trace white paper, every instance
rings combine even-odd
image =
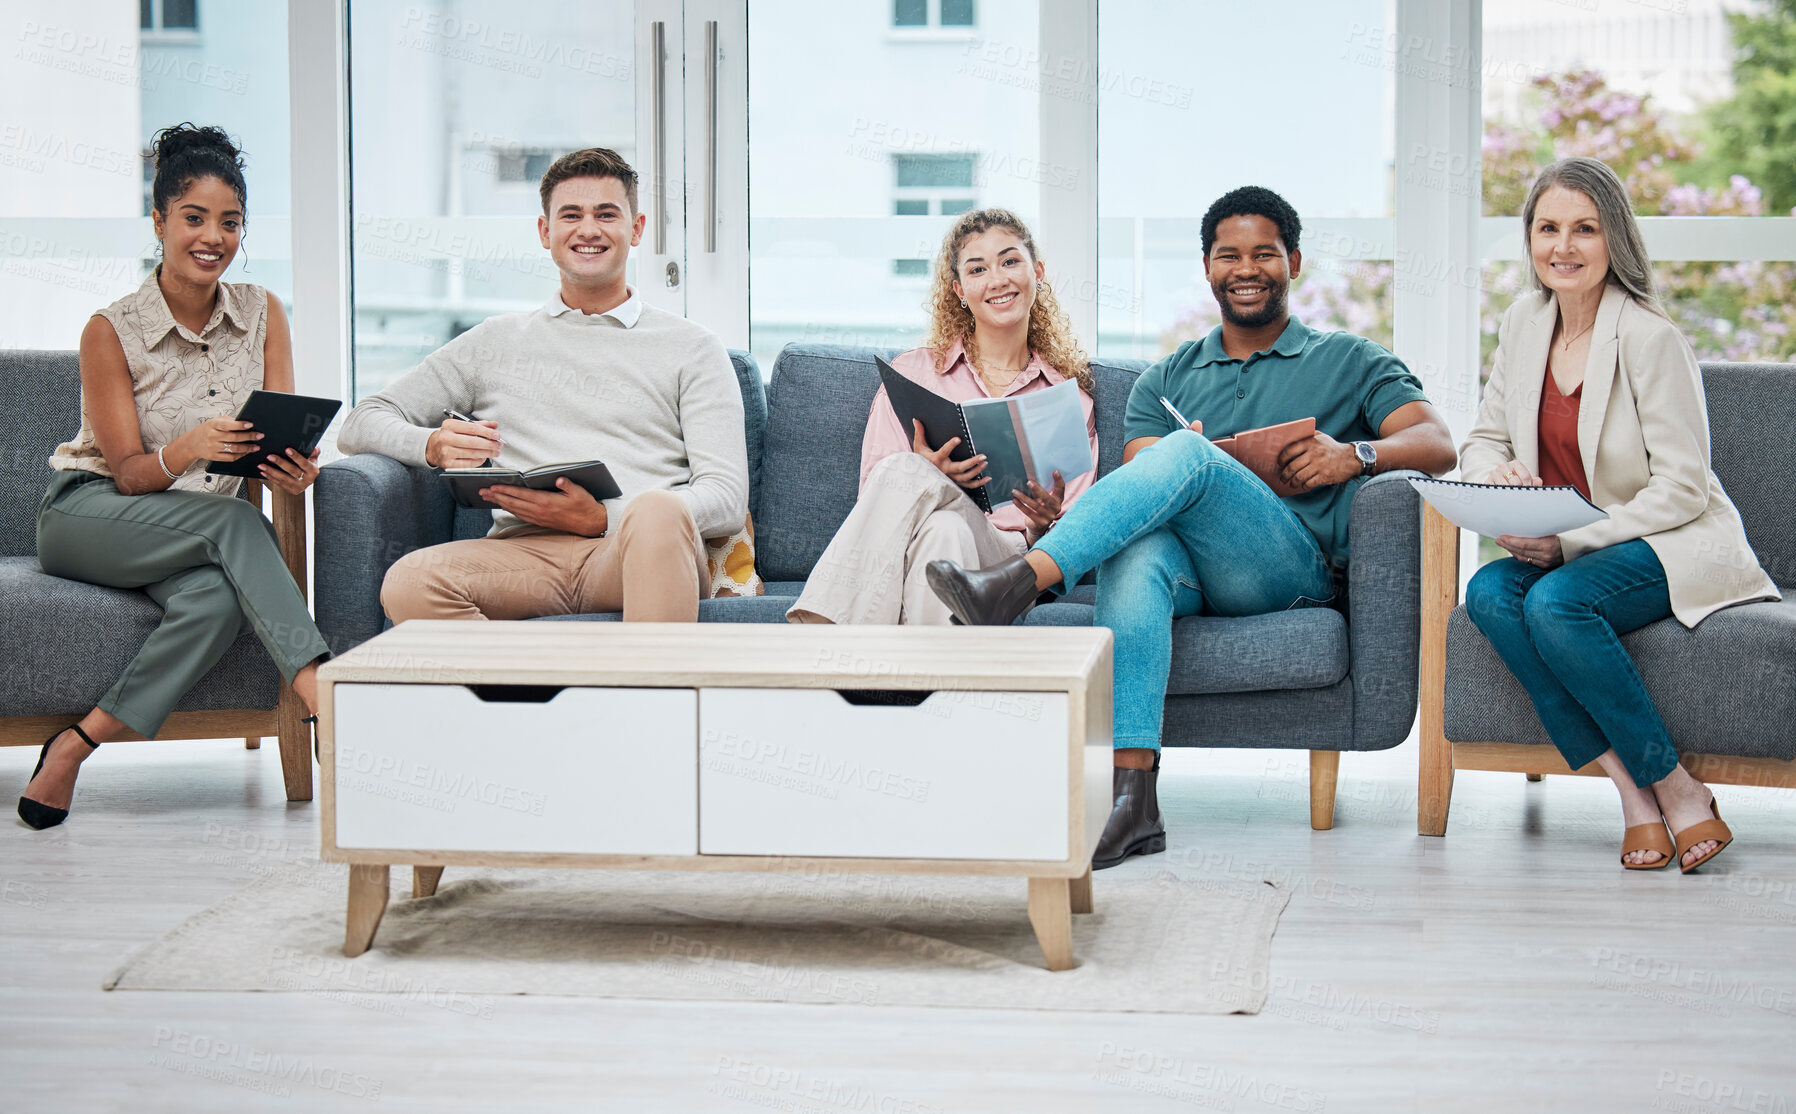
[[[1608,518],[1607,513],[1589,502],[1572,486],[1507,486],[1412,478],[1408,480],[1429,504],[1455,525],[1484,536],[1549,537]]]

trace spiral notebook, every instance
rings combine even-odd
[[[1607,513],[1590,502],[1573,485],[1510,486],[1410,477],[1409,482],[1430,505],[1455,525],[1488,537],[1549,537],[1609,518]]]
[[[1028,480],[1050,489],[1057,470],[1067,483],[1095,468],[1077,383],[1069,380],[1045,389],[957,404],[908,379],[876,355],[888,399],[907,434],[914,419],[922,422],[926,443],[937,448],[953,438],[961,438],[949,458],[958,462],[983,453],[991,482],[980,487],[962,489],[986,514],[1013,502],[1010,492],[1014,489],[1027,491]]]

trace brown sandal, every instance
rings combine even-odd
[[[1689,874],[1716,856],[1731,843],[1733,836],[1730,827],[1719,818],[1718,805],[1712,798],[1711,803],[1712,818],[1692,825],[1676,835],[1676,853],[1682,873]],[[1719,846],[1689,865],[1683,865],[1683,856],[1694,846],[1708,840],[1718,841]]]
[[[1655,870],[1662,869],[1673,861],[1674,847],[1662,817],[1658,822],[1629,827],[1625,830],[1620,861],[1626,870]],[[1627,859],[1628,854],[1640,851],[1655,851],[1661,856],[1657,861],[1648,863],[1630,863]]]

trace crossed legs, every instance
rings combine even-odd
[[[1549,572],[1508,557],[1483,566],[1467,586],[1467,612],[1528,693],[1555,746],[1574,770],[1596,761],[1617,786],[1627,828],[1664,821],[1675,834],[1711,817],[1712,792],[1681,766],[1663,722],[1619,636],[1671,614],[1667,582],[1656,555],[1644,540],[1636,540],[1597,550]],[[1697,862],[1722,846],[1707,839],[1686,851],[1681,866]],[[1666,858],[1656,850],[1636,850],[1626,856],[1630,865],[1651,866]]]

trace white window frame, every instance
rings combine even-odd
[[[149,0],[152,7],[152,26],[147,28],[139,27],[140,42],[158,45],[177,45],[198,43],[203,27],[202,0],[195,0],[195,26],[168,28],[163,25],[165,0]]]
[[[638,147],[643,151],[643,207],[654,221],[648,46],[652,20],[666,26],[667,251],[655,256],[649,235],[636,257],[640,290],[648,301],[706,323],[733,348],[749,347],[747,0],[637,0]],[[1339,260],[1392,261],[1400,278],[1415,259],[1430,273],[1479,274],[1486,262],[1522,258],[1516,219],[1482,217],[1476,174],[1463,175],[1473,189],[1443,189],[1425,175],[1404,175],[1405,152],[1438,150],[1478,165],[1484,122],[1475,78],[1482,73],[1482,0],[1395,0],[1395,34],[1388,42],[1454,43],[1462,48],[1460,65],[1446,74],[1389,50],[1395,75],[1395,218],[1309,220],[1311,251]],[[350,339],[346,6],[339,3],[294,3],[289,8],[292,96],[294,290],[303,311],[295,315],[294,346],[300,390],[347,397],[352,353]],[[1427,387],[1457,436],[1465,434],[1475,410],[1480,359],[1479,282],[1399,282],[1393,292],[1394,347]],[[1065,61],[1056,71],[1084,75],[1085,89],[1044,91],[1040,104],[1040,149],[1043,162],[1094,167],[1097,159],[1098,0],[1040,0],[1041,56]],[[1076,189],[1043,191],[1039,232],[1056,246],[1052,282],[1088,350],[1096,351],[1100,227],[1095,173],[1080,175]],[[1660,217],[1640,221],[1655,261],[1796,260],[1796,217]],[[806,223],[812,235],[849,237],[871,252],[906,258],[920,226],[939,236],[946,219],[932,216]],[[714,115],[703,97],[705,23],[717,21]],[[670,291],[663,278],[669,261],[681,265],[681,285]],[[713,250],[706,251],[702,222],[714,210]],[[891,29],[940,35],[944,28]],[[1139,227],[1111,231],[1139,239]]]
[[[875,0],[886,6],[887,38],[891,41],[935,42],[960,41],[978,37],[983,0],[973,0],[973,23],[965,25],[942,25],[941,20],[941,0],[926,0],[926,23],[919,25],[899,25],[894,22],[896,15],[895,0]]]

